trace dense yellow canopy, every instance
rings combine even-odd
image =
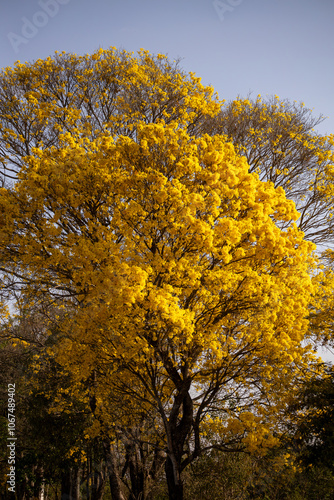
[[[121,384],[138,396],[145,390],[146,402],[160,415],[170,458],[181,464],[185,439],[194,431],[197,452],[199,434],[215,433],[222,440],[237,436],[251,449],[268,441],[271,425],[291,395],[294,379],[304,373],[314,354],[302,342],[307,332],[308,307],[313,287],[310,276],[314,245],[306,241],[294,222],[299,217],[293,202],[286,198],[283,188],[259,180],[258,173],[250,173],[247,162],[222,135],[195,134],[197,125],[204,116],[213,116],[220,109],[211,89],[203,87],[197,78],[172,71],[164,55],[153,58],[143,50],[138,58],[111,50],[80,58],[70,55],[5,70],[4,79],[24,82],[7,106],[13,117],[19,108],[22,119],[32,123],[25,136],[2,124],[2,133],[10,152],[2,161],[17,168],[16,184],[0,189],[0,250],[3,282],[17,287],[25,300],[51,304],[57,312],[49,326],[62,332],[62,340],[55,348],[59,361],[81,381],[97,367],[100,375],[120,390]],[[101,411],[110,404],[103,380],[96,390]],[[26,149],[14,163],[19,139]],[[192,397],[196,388],[200,396]]]

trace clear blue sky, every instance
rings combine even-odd
[[[12,66],[16,60],[31,61],[52,55],[55,50],[79,53],[91,53],[100,47],[107,48],[111,45],[133,51],[143,48],[153,53],[166,53],[173,59],[180,57],[183,69],[195,72],[205,84],[212,84],[222,99],[232,99],[238,95],[245,96],[249,93],[267,95],[277,94],[281,98],[306,102],[306,106],[314,109],[315,114],[322,114],[329,117],[318,129],[323,133],[334,133],[334,103],[332,95],[334,87],[334,68],[333,64],[334,44],[334,0],[2,0],[0,5],[1,67]]]

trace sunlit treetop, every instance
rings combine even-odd
[[[134,125],[139,121],[146,123],[154,123],[163,120],[168,123],[176,120],[179,126],[186,126],[189,133],[195,133],[204,117],[208,115],[212,116],[219,111],[219,104],[212,87],[205,87],[200,83],[200,79],[191,73],[187,74],[180,70],[176,61],[172,62],[164,55],[153,56],[143,49],[136,54],[111,48],[107,50],[100,49],[92,55],[79,56],[62,52],[44,60],[40,59],[33,63],[18,63],[13,67],[5,68],[0,75],[0,156],[5,175],[15,177],[17,171],[21,166],[23,157],[31,154],[33,147],[47,149],[58,144],[60,134],[68,132],[92,139],[102,135],[125,135],[134,139],[136,132]]]

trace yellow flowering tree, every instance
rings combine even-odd
[[[306,108],[304,104],[280,99],[277,95],[264,99],[260,95],[255,98],[239,98],[223,105],[219,114],[206,121],[204,129],[211,134],[223,134],[233,142],[239,153],[246,157],[251,172],[257,172],[261,180],[274,182],[275,187],[282,186],[288,198],[293,199],[300,214],[297,225],[305,234],[307,238],[317,244],[330,245],[332,240],[334,226],[333,225],[332,176],[334,161],[334,134],[322,135],[316,131],[316,126],[324,120],[323,116],[315,117],[310,109]]]
[[[138,57],[112,49],[87,56],[59,55],[52,59],[4,70],[1,88],[17,88],[7,103],[8,113],[2,115],[2,136],[5,183],[0,193],[1,265],[3,287],[15,290],[15,295],[57,311],[50,320],[63,333],[54,349],[58,361],[79,381],[95,373],[94,411],[102,427],[112,414],[113,426],[131,425],[145,414],[156,422],[156,432],[167,458],[165,467],[170,499],[183,499],[182,470],[207,449],[261,451],[275,443],[274,433],[279,427],[279,418],[294,391],[296,379],[304,379],[315,354],[303,342],[309,325],[305,318],[313,286],[309,275],[314,245],[306,241],[294,222],[298,217],[293,201],[288,201],[282,188],[260,180],[257,173],[250,173],[248,163],[222,135],[199,134],[204,120],[220,111],[212,89],[203,87],[193,75],[183,75],[161,55],[154,58],[142,50]],[[9,170],[16,176],[12,187],[8,180]],[[15,125],[10,125],[10,111]]]
[[[322,135],[315,129],[324,120],[323,116],[316,117],[304,104],[280,99],[277,95],[265,98],[259,95],[255,98],[239,98],[224,104],[219,114],[205,121],[204,130],[211,134],[224,134],[228,140],[232,141],[238,152],[246,158],[249,165],[249,171],[258,173],[261,180],[274,182],[275,187],[283,187],[288,198],[293,200],[300,215],[296,225],[305,233],[305,238],[319,245],[318,250],[324,270],[319,269],[314,277],[315,290],[310,308],[311,329],[316,340],[320,334],[324,343],[332,342],[333,334],[333,263],[332,245],[334,226],[333,209],[334,134]],[[285,223],[279,225],[283,228]]]

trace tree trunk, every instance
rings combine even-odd
[[[45,500],[45,482],[46,481],[42,480],[39,493],[39,500]]]
[[[189,393],[189,382],[184,382],[183,386],[180,384],[178,393],[176,394],[174,403],[170,415],[167,432],[168,440],[168,453],[165,464],[165,469],[169,495],[169,500],[183,500],[183,485],[181,477],[181,469],[182,458],[184,454],[184,447],[188,436],[191,431],[193,420],[193,403]]]
[[[102,463],[100,466],[100,470],[92,470],[92,483],[91,490],[92,488],[91,496],[91,500],[101,500],[103,497],[105,485],[105,475],[103,470]]]
[[[80,472],[78,468],[70,468],[67,472],[62,472],[61,477],[61,500],[80,500]]]
[[[72,496],[73,500],[80,500],[81,495],[80,494],[81,474],[81,468],[77,467],[72,469]]]
[[[180,472],[178,471],[176,466],[174,466],[172,461],[170,457],[167,457],[165,464],[165,469],[168,488],[169,500],[183,500],[183,484],[180,476]]]
[[[140,454],[140,451],[137,444],[129,442],[126,446],[126,458],[128,463],[131,485],[131,500],[144,499],[145,497],[145,480],[143,463],[142,462],[143,458]]]
[[[126,500],[121,490],[121,482],[119,476],[115,454],[109,440],[105,439],[103,441],[103,445],[108,473],[109,476],[110,488],[112,500]]]
[[[72,500],[71,495],[71,470],[67,470],[69,471],[63,472],[61,474],[61,500]]]

